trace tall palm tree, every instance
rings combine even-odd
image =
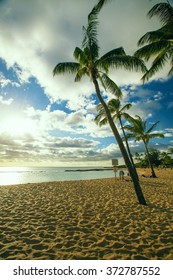
[[[75,74],[75,82],[80,81],[83,76],[87,75],[93,83],[95,88],[96,94],[99,101],[102,105],[104,109],[110,126],[119,146],[127,167],[130,175],[134,184],[135,191],[140,204],[147,205],[144,197],[139,183],[123,143],[109,111],[109,110],[101,94],[101,91],[99,85],[99,81],[106,91],[107,89],[118,97],[122,94],[114,81],[109,78],[107,74],[110,67],[115,68],[122,67],[127,70],[146,71],[146,68],[143,62],[139,59],[133,56],[128,56],[122,47],[114,49],[110,51],[103,56],[99,57],[99,46],[97,38],[98,14],[101,8],[98,6],[100,2],[104,3],[105,1],[99,1],[98,5],[95,6],[91,12],[88,17],[88,23],[87,27],[83,27],[84,36],[82,44],[82,48],[76,47],[73,55],[77,62],[68,62],[58,63],[54,69],[52,74],[56,75],[69,73],[71,74]]]
[[[148,32],[143,36],[141,38],[138,42],[138,46],[143,46],[134,53],[137,57],[145,59],[147,62],[150,58],[155,57],[150,68],[144,75],[142,79],[144,82],[154,75],[157,72],[162,69],[166,62],[170,62],[171,67],[167,75],[173,74],[173,8],[169,2],[165,3],[160,3],[155,5],[148,13],[148,17],[158,16],[160,20],[163,25],[160,29],[153,31]]]
[[[152,163],[150,159],[150,156],[148,148],[149,140],[155,138],[164,138],[164,135],[160,133],[153,133],[153,131],[156,126],[159,122],[160,121],[158,121],[152,125],[148,130],[147,128],[147,124],[140,116],[136,116],[136,118],[129,117],[128,120],[131,124],[132,125],[127,125],[123,128],[131,132],[125,136],[129,137],[127,138],[135,138],[135,141],[143,141],[145,147],[148,160],[151,170],[152,174],[152,178],[153,176],[155,178],[156,176]]]
[[[108,108],[112,116],[112,119],[115,120],[119,120],[120,126],[123,133],[123,138],[126,144],[127,149],[128,153],[130,159],[137,176],[138,177],[133,159],[128,142],[125,131],[123,126],[122,119],[123,118],[127,119],[126,118],[130,116],[125,112],[125,111],[129,110],[132,106],[133,105],[129,103],[121,107],[121,103],[119,99],[111,99],[108,103]],[[98,114],[95,118],[95,122],[100,126],[107,124],[108,120],[103,107],[100,103],[97,107]]]

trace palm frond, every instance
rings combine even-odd
[[[170,61],[171,67],[168,73],[168,75],[171,75],[173,72],[173,52],[170,52]]]
[[[111,58],[115,56],[119,56],[126,55],[125,51],[124,51],[123,47],[119,47],[119,48],[114,49],[108,52],[101,57],[100,56],[100,61],[106,61],[107,58]]]
[[[148,146],[148,144],[150,139],[157,138],[164,138],[164,135],[159,133],[153,133],[147,134],[146,132],[145,137],[145,141]]]
[[[91,54],[89,49],[88,48],[84,48],[83,50],[77,47],[76,47],[74,52],[73,55],[75,59],[79,61],[80,67],[86,66],[91,59]]]
[[[138,46],[142,46],[142,45],[155,42],[160,41],[165,39],[169,39],[167,38],[171,37],[171,33],[168,32],[168,30],[166,30],[163,28],[161,29],[160,29],[153,31],[148,32],[144,35],[142,36],[138,42]]]
[[[76,60],[80,61],[83,56],[84,53],[82,49],[78,47],[76,47],[74,51],[73,56]]]
[[[117,119],[117,116],[120,110],[120,105],[121,107],[120,100],[118,99],[113,99],[109,100],[108,104],[108,108],[109,110],[112,114],[115,113],[112,117],[113,119]]]
[[[107,91],[106,84],[105,86],[104,82],[102,78],[102,75],[98,72],[97,76],[98,76],[99,81],[100,81],[102,86],[105,91]]]
[[[82,44],[82,45],[84,48],[87,47],[93,48],[94,47],[96,51],[96,46],[99,51],[97,36],[98,34],[97,30],[98,26],[98,15],[102,8],[109,0],[99,0],[99,2],[97,3],[89,14],[88,17],[88,23],[87,28],[83,27],[84,34],[84,38]]]
[[[115,82],[111,79],[105,74],[103,74],[102,77],[102,79],[106,89],[108,90],[114,95],[118,98],[121,98],[122,97],[122,93],[120,89]]]
[[[171,3],[161,3],[154,5],[152,8],[148,13],[148,15],[150,18],[154,16],[158,16],[160,20],[163,24],[166,24],[172,21],[173,21],[173,7],[169,4]]]
[[[143,61],[140,59],[134,56],[123,55],[121,56],[116,56],[108,58],[104,61],[106,66],[109,68],[109,67],[116,68],[124,68],[125,70],[136,71],[140,71],[144,73],[148,70],[147,69]]]
[[[168,75],[172,75],[173,73],[173,63],[172,66],[169,71],[168,74]]]
[[[99,125],[100,127],[106,125],[108,122],[108,120],[106,116],[105,119],[104,117],[101,121],[100,119]]]
[[[97,37],[98,33],[97,31],[98,25],[98,15],[102,8],[109,0],[99,0],[98,3],[97,3],[89,14],[88,17],[88,23],[87,28],[83,27],[84,34],[84,38],[82,43],[82,47],[88,47],[92,49],[92,51],[94,47],[96,55],[96,49],[97,51],[97,56],[98,58],[99,49]]]
[[[95,121],[97,125],[102,126],[108,123],[108,122],[104,108],[102,107],[100,111],[99,110],[99,114],[95,117],[94,121]]]
[[[143,140],[144,142],[144,138],[143,135],[136,135],[135,138],[135,142],[137,142]]]
[[[139,134],[143,134],[143,133],[146,129],[146,121],[143,121],[141,117],[137,115],[136,114],[135,118],[132,117],[127,115],[126,118],[127,121],[130,122],[131,125],[126,125],[125,128],[130,131],[137,134],[135,135],[137,136]]]
[[[135,119],[133,120],[135,120],[136,128],[142,135],[146,130],[147,125],[146,120],[143,120],[139,115],[135,115]]]
[[[122,114],[126,121],[127,120],[128,122],[128,118],[131,116],[127,113],[123,112]],[[132,106],[131,103],[130,105]],[[130,109],[129,107],[128,109]]]
[[[91,55],[93,59],[93,60],[99,57],[99,48],[97,36],[98,34],[98,14],[101,8],[102,7],[98,8],[96,4],[88,16],[88,22],[87,27],[83,27],[83,35],[82,48],[86,48],[90,49]]]
[[[164,138],[165,136],[163,134],[159,133],[151,133],[153,134],[149,134],[149,139],[156,138]]]
[[[127,139],[135,138],[136,137],[134,133],[127,133],[126,136]],[[125,139],[123,136],[122,140],[124,141]],[[123,128],[125,129],[125,125]]]
[[[124,129],[129,131],[133,131],[133,126],[129,125],[124,125]]]
[[[109,1],[111,0],[99,0],[98,4],[95,5],[88,17],[92,16],[94,13],[94,15],[98,15],[98,13],[99,13],[103,6],[104,5]]]
[[[126,110],[128,110],[133,106],[131,105],[133,104],[129,103],[125,105],[121,108],[122,113],[123,112]]]
[[[146,133],[149,133],[153,131],[153,130],[157,125],[160,121],[155,122],[149,129],[148,129]]]
[[[168,53],[163,51],[163,52],[160,53],[155,59],[152,64],[152,65],[148,71],[144,74],[142,78],[141,78],[143,82],[144,82],[148,80],[161,69],[162,69],[166,62],[167,62],[168,58]]]
[[[60,63],[56,65],[53,71],[53,75],[66,74],[66,73],[71,74],[76,74],[80,67],[80,64],[79,63],[71,62],[62,62],[64,63]]]
[[[147,62],[151,57],[152,56],[157,55],[158,53],[169,50],[172,46],[171,47],[171,42],[170,42],[166,40],[164,40],[160,41],[154,42],[143,47],[137,50],[134,55],[139,58],[142,58],[146,60]]]
[[[134,119],[133,117],[127,114],[126,116],[126,120],[130,123],[132,123]]]
[[[98,58],[99,54],[99,47],[97,37],[97,28],[98,22],[89,22],[87,28],[83,27],[83,36],[82,48],[88,48],[90,51],[90,53],[93,58],[93,60]]]
[[[81,80],[84,75],[88,75],[87,68],[85,67],[81,68],[80,68],[77,73],[75,77],[75,82],[77,82],[81,81]]]

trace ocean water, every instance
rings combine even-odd
[[[106,178],[110,178],[115,176],[115,174],[112,170],[108,170],[104,167],[103,170],[97,171],[95,169],[99,169],[102,167],[78,167],[73,168],[65,167],[0,167],[0,185],[4,185],[25,184],[29,183],[50,182],[55,181],[78,180],[93,179]],[[85,170],[92,169],[92,171],[87,171]]]

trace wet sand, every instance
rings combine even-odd
[[[117,178],[92,180],[42,183],[8,186],[0,186],[0,259],[35,260],[100,259],[116,259],[120,260],[127,259],[160,259],[173,259],[173,170],[156,170],[157,178],[140,178],[142,189],[148,204],[148,206],[139,205],[132,184],[127,177],[125,181],[121,181]]]

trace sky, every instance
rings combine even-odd
[[[76,46],[81,46],[82,38],[82,28],[87,22],[87,16],[98,0],[41,0],[0,0],[0,110],[1,114],[0,129],[0,166],[110,166],[113,158],[119,158],[119,163],[123,163],[119,148],[108,125],[99,128],[95,123],[94,119],[97,113],[96,106],[98,104],[93,85],[89,79],[84,79],[79,83],[75,83],[72,75],[53,76],[52,71],[58,62],[74,61],[73,52]],[[172,122],[173,112],[173,77],[167,76],[170,65],[166,65],[163,70],[159,72],[151,79],[143,85],[141,81],[142,73],[130,72],[122,70],[110,70],[110,77],[116,82],[123,92],[122,105],[132,102],[132,108],[127,112],[133,116],[138,115],[147,120],[148,128],[156,121],[160,121],[156,128],[157,132],[164,133],[165,139],[153,139],[149,146],[164,151],[173,146],[173,126]],[[98,37],[101,55],[115,48],[123,46],[127,54],[132,55],[137,49],[137,42],[146,32],[157,29],[161,26],[157,18],[147,19],[147,12],[157,3],[162,1],[150,0],[111,0],[105,5],[99,15],[99,22]],[[143,143],[130,140],[131,153],[144,152]],[[105,101],[115,97],[102,89],[102,93]],[[121,135],[121,131],[118,123],[116,123]]]

